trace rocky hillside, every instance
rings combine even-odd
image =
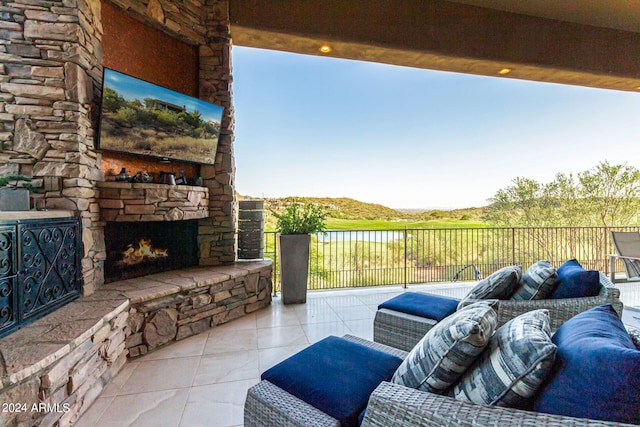
[[[265,199],[265,211],[271,209],[277,211],[291,203],[298,202],[304,202],[315,203],[324,206],[332,218],[355,220],[395,220],[424,221],[436,219],[480,219],[484,208],[475,208],[459,209],[448,211],[441,210],[411,211],[402,211],[393,209],[382,205],[363,202],[349,198],[326,198],[304,197],[289,197],[287,198],[269,198]],[[239,201],[245,197],[238,195]]]

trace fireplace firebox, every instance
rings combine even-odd
[[[183,221],[126,222],[108,222],[105,228],[105,239],[107,254],[107,258],[105,262],[105,283],[147,275],[160,272],[190,267],[198,264],[197,236],[198,228],[198,220],[185,220]]]

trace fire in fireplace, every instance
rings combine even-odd
[[[198,262],[197,245],[197,220],[190,221],[128,222],[109,222],[105,228],[105,240],[107,252],[107,258],[105,262],[105,281],[109,282],[147,275],[159,272],[196,266]]]
[[[127,249],[122,254],[122,264],[127,265],[133,265],[145,262],[147,260],[168,257],[168,249],[156,248],[152,245],[150,240],[141,238],[137,243],[128,245]]]

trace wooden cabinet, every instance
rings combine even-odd
[[[5,335],[51,312],[81,295],[82,285],[81,267],[82,245],[79,220],[75,218],[42,218],[23,220],[0,220],[0,337]]]

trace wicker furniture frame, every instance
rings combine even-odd
[[[340,427],[340,421],[324,413],[273,384],[264,380],[248,390],[244,410],[244,427],[256,426],[309,427],[331,426]],[[343,338],[388,353],[392,354],[404,359],[408,353],[397,349],[346,334]]]
[[[425,392],[395,384],[383,382],[374,391],[369,400],[362,427],[405,427],[428,426],[497,427],[501,426],[558,427],[574,427],[591,426],[610,427],[627,425],[618,423],[574,418],[492,406],[470,404],[448,397]],[[244,411],[244,427],[250,427],[340,427],[340,422],[267,381],[263,381],[248,390]],[[377,343],[346,335],[346,339],[405,358],[408,353]]]
[[[558,329],[565,321],[582,312],[600,305],[611,303],[619,315],[622,315],[623,304],[620,300],[620,292],[604,274],[600,271],[600,291],[597,296],[577,298],[536,300],[527,301],[499,300],[494,308],[498,315],[498,327],[519,315],[532,310],[541,309],[549,309],[552,333]],[[374,321],[374,341],[383,344],[403,350],[410,351],[425,334],[437,323],[433,320],[388,309],[378,309]]]

